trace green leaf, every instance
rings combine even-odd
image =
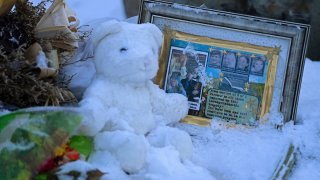
[[[18,174],[17,179],[26,180],[30,179],[31,175],[31,172],[26,170],[21,170]]]
[[[11,113],[0,116],[0,134],[2,130],[9,124],[14,120],[16,119],[16,116],[22,114],[22,112],[15,112]]]
[[[5,114],[7,115],[0,116],[0,132],[1,132],[3,128],[7,126],[14,118],[15,120],[15,114]]]
[[[46,174],[40,174],[32,178],[35,180],[47,180],[47,176],[49,175]]]
[[[11,121],[16,120],[17,116],[22,115],[30,115],[30,112],[28,112],[28,109],[23,109],[16,111],[8,113],[9,114],[0,115],[0,134],[1,132],[7,125],[11,123]]]
[[[86,160],[87,159],[93,150],[93,139],[89,137],[85,136],[72,136],[70,139],[70,148],[72,148],[76,150],[81,154],[85,156]]]
[[[62,111],[59,111],[55,112],[49,112],[47,113],[45,118],[47,122],[47,132],[50,132],[52,128],[53,129],[63,128],[66,132],[71,133],[72,133],[76,126],[77,127],[79,125],[82,119],[82,116],[74,112]]]
[[[5,149],[0,152],[0,175],[1,173],[0,179],[29,179],[29,178],[31,174],[27,169],[26,164],[24,163],[20,160],[16,158],[12,158],[12,154],[16,152],[13,151],[13,152],[6,149]]]

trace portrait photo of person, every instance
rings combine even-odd
[[[235,69],[237,57],[236,59],[236,53],[232,52],[226,52],[228,53],[224,54],[223,59],[222,68],[226,70],[231,70],[231,71]]]
[[[210,56],[208,57],[210,57],[208,65],[209,68],[219,68],[219,69],[221,68],[221,64],[222,58],[221,51],[215,50],[214,50],[210,52]]]
[[[193,75],[190,71],[189,73],[188,71],[187,76],[186,78],[181,80],[181,83],[183,87],[186,92],[187,98],[190,95],[196,82],[193,78]]]
[[[176,93],[181,94],[185,96],[187,96],[186,92],[183,87],[179,80],[179,78],[174,75],[172,75],[169,80],[166,90],[167,93]]]
[[[256,57],[258,58],[253,59],[251,69],[251,74],[256,75],[262,76],[264,72],[264,68],[265,64],[263,63],[265,63],[263,59],[260,57]]]
[[[181,75],[184,79],[186,76],[186,71],[187,55],[183,54],[183,51],[181,50],[174,49],[172,50],[171,59],[171,67],[170,67],[172,72],[180,72]]]
[[[200,82],[196,82],[192,88],[192,90],[188,96],[188,101],[194,102],[198,102],[199,104],[201,93],[202,83]]]
[[[202,83],[194,79],[198,79],[196,78],[195,78],[193,73],[189,72],[187,74],[187,78],[181,80],[181,83],[186,93],[186,95],[188,99],[188,101],[200,103],[199,102],[201,94],[202,87]]]
[[[249,72],[250,61],[250,57],[245,55],[241,55],[238,57],[236,69],[239,72],[245,72],[243,73]]]

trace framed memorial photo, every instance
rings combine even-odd
[[[189,106],[189,116],[182,121],[194,124],[203,125],[209,124],[212,118],[217,118],[242,124],[254,125],[261,119],[265,119],[274,114],[282,114],[284,121],[295,120],[307,43],[310,29],[309,25],[300,24],[249,16],[226,12],[180,5],[167,2],[143,0],[140,8],[139,23],[153,23],[164,32],[164,40],[161,52],[159,71],[154,81],[168,93],[180,93],[188,98]]]

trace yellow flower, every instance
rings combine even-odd
[[[61,147],[57,147],[55,150],[55,157],[59,157],[63,156],[65,152],[65,148]]]

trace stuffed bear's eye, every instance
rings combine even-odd
[[[129,49],[123,47],[123,48],[120,49],[120,52],[125,52]]]

